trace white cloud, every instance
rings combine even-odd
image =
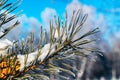
[[[107,12],[117,13],[115,12],[120,12],[120,8],[114,8],[110,10]]]
[[[72,14],[73,10],[75,10],[82,9],[83,13],[84,14],[88,14],[88,17],[84,25],[85,27],[84,29],[83,27],[82,33],[86,32],[93,28],[93,27],[96,28],[94,27],[98,27],[102,30],[101,31],[105,30],[106,25],[105,21],[104,16],[103,14],[98,14],[95,8],[94,7],[83,4],[81,4],[78,0],[74,0],[69,4],[67,5],[66,9],[68,12],[69,14],[68,15],[69,19]]]
[[[7,25],[7,27],[11,25],[13,25],[13,22],[14,24],[17,20],[20,21],[20,25],[19,25],[8,33],[5,37],[6,38],[12,40],[18,40],[22,37],[21,36],[24,38],[29,35],[31,35],[28,33],[33,32],[35,33],[35,37],[38,37],[39,36],[40,26],[40,22],[34,17],[27,17],[24,13],[23,16],[17,18],[4,25],[6,27]]]
[[[114,38],[120,39],[120,31],[119,31],[114,34]]]
[[[68,12],[70,16],[69,15],[69,18],[74,10],[82,9],[84,13],[87,13],[91,15],[94,15],[95,11],[95,8],[94,7],[81,4],[78,0],[74,0],[69,4],[67,5],[66,9]],[[89,17],[91,17],[90,15]]]
[[[35,17],[25,17],[26,19],[25,21],[23,20],[23,23],[22,25],[24,30],[24,24],[27,24],[27,29],[26,30],[27,30],[27,34],[29,34],[30,32],[34,32],[36,37],[38,37],[39,36],[39,32],[40,32],[40,25],[41,25],[40,22]],[[24,19],[24,18],[23,18]],[[26,32],[26,31],[25,32]]]
[[[43,26],[48,26],[49,23],[51,19],[53,19],[56,14],[57,16],[57,13],[55,9],[49,8],[45,8],[41,13],[41,17],[43,22],[45,25]]]

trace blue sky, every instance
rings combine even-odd
[[[47,7],[55,9],[60,15],[64,12],[67,5],[68,4],[72,2],[72,0],[34,0],[36,1],[32,0],[27,1],[29,0],[23,0],[22,5],[21,4],[20,8],[25,11],[22,13],[24,13],[29,17],[33,16],[38,19],[41,20],[40,17],[40,13]],[[79,0],[79,2],[83,4],[84,6],[84,4],[95,7],[97,10],[97,12],[100,12],[106,15],[110,15],[110,17],[112,13],[110,11],[113,9],[120,8],[120,1],[118,0],[110,0],[112,1],[106,0]],[[119,11],[114,13],[117,15],[120,15]]]
[[[88,11],[88,15],[89,13],[90,12],[90,15],[92,17],[96,19],[92,22],[95,23],[96,23],[95,21],[99,20],[100,16],[104,17],[102,21],[100,18],[101,22],[102,23],[97,22],[98,24],[102,24],[101,25],[97,25],[97,27],[100,26],[104,25],[106,27],[104,31],[102,32],[104,33],[103,38],[107,40],[109,40],[112,36],[116,36],[116,33],[120,33],[120,22],[119,24],[120,20],[120,0],[23,0],[22,4],[19,9],[19,10],[21,9],[23,10],[23,14],[28,18],[28,23],[27,21],[28,26],[27,26],[23,28],[27,29],[29,28],[29,18],[30,20],[32,16],[32,20],[36,21],[38,23],[45,25],[46,23],[46,19],[43,19],[48,17],[50,16],[50,19],[54,14],[61,15],[59,16],[63,17],[63,14],[69,5],[73,3],[73,1],[75,1],[81,5],[86,7],[87,6],[86,10],[91,10],[91,11]],[[11,0],[11,2],[13,2],[16,0]],[[119,35],[118,35],[117,36],[119,39],[120,37]],[[94,15],[92,14],[91,13],[94,12]],[[94,16],[98,16],[99,17],[94,17]],[[49,11],[44,11],[47,10]],[[52,15],[48,15],[49,14],[50,14]],[[103,28],[102,31],[104,28],[103,26]],[[75,7],[74,5],[73,7]],[[93,10],[91,9],[95,9]],[[51,11],[53,12],[50,12]]]

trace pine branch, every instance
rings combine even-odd
[[[100,51],[95,49],[91,49],[80,47],[82,46],[89,43],[95,41],[93,40],[83,40],[84,38],[94,34],[98,32],[98,28],[95,29],[86,33],[81,36],[80,36],[75,40],[73,40],[74,36],[79,32],[83,25],[87,17],[87,15],[86,13],[83,17],[81,14],[82,14],[81,10],[77,10],[79,11],[74,11],[70,22],[68,25],[67,16],[67,12],[65,22],[61,22],[60,17],[59,17],[54,21],[50,21],[50,29],[49,33],[50,38],[47,40],[49,40],[47,43],[46,33],[47,35],[46,29],[44,32],[41,25],[40,36],[40,40],[39,45],[37,49],[34,49],[34,33],[31,33],[30,38],[28,38],[24,41],[19,42],[10,44],[13,47],[8,47],[8,43],[7,45],[5,41],[5,44],[2,48],[0,48],[2,51],[5,51],[4,53],[2,52],[0,54],[1,54],[0,61],[0,78],[3,79],[28,79],[32,77],[34,77],[32,78],[38,77],[41,79],[49,80],[50,73],[54,73],[54,75],[57,75],[57,73],[64,72],[74,77],[76,76],[76,74],[70,70],[66,69],[63,68],[53,63],[56,62],[62,59],[67,59],[69,56],[69,59],[74,60],[70,58],[70,55],[75,55],[84,57],[88,57],[89,55],[85,53],[85,51],[93,52],[99,53]],[[18,0],[18,1],[14,3],[6,4],[6,2],[2,1],[0,1],[0,3],[2,7],[1,9],[8,8],[4,12],[0,14],[1,24],[0,23],[1,26],[0,27],[4,24],[16,18],[16,16],[14,15],[8,18],[6,18],[6,15],[10,13],[16,9],[18,7],[21,0]],[[18,21],[11,26],[9,28],[5,29],[2,35],[0,35],[0,38],[4,37],[4,36],[16,26],[20,23]],[[34,71],[37,70],[41,73],[39,74],[30,74],[29,71]],[[65,63],[64,62],[64,66],[71,68],[71,66]],[[3,43],[1,40],[0,43]],[[59,76],[63,77],[62,75]],[[2,49],[4,47],[6,48]],[[84,51],[82,49],[86,50]]]

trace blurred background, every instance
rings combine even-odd
[[[70,17],[74,9],[75,10],[82,9],[83,13],[84,14],[88,14],[88,16],[87,20],[84,25],[84,27],[80,32],[78,35],[81,34],[83,34],[88,31],[97,27],[99,27],[100,31],[99,33],[91,37],[94,38],[98,39],[98,41],[94,43],[94,46],[101,49],[103,53],[104,56],[99,56],[96,58],[96,62],[85,60],[85,64],[83,65],[85,68],[81,77],[81,79],[104,79],[104,78],[108,79],[119,78],[120,76],[120,69],[119,71],[120,65],[120,0],[28,0],[23,0],[19,10],[23,10],[21,17],[17,18],[21,23],[21,25],[20,25],[9,33],[6,37],[11,40],[16,40],[20,39],[23,40],[28,36],[31,31],[35,33],[36,43],[39,36],[40,25],[43,25],[48,31],[49,29],[49,20],[54,18],[55,15],[60,16],[60,17],[63,21],[65,18],[65,11],[69,12],[68,13],[68,22],[70,19]],[[82,65],[76,65],[76,69],[77,67],[80,71]],[[14,2],[16,0],[9,0],[10,2]],[[9,22],[11,23],[5,25],[5,26],[10,24],[13,22]],[[80,62],[74,62],[77,64]],[[15,11],[13,14],[16,13]],[[15,21],[14,19],[13,23]]]

